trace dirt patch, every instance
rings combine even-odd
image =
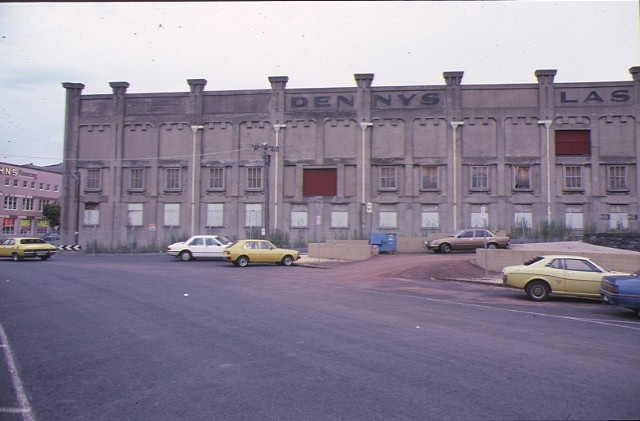
[[[331,268],[329,276],[336,277],[347,280],[351,279],[382,278],[397,278],[417,280],[440,279],[481,279],[485,277],[485,269],[472,263],[476,256],[472,253],[454,253],[445,255],[426,253],[418,253],[416,254],[385,254],[377,255],[365,261],[341,263],[330,263],[324,267]],[[488,272],[489,277],[497,277],[501,274]]]

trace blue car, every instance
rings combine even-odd
[[[640,270],[630,275],[612,275],[603,277],[599,291],[604,301],[613,305],[630,309],[638,313],[639,318],[640,316]]]

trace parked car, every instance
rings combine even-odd
[[[47,260],[55,254],[57,253],[57,248],[53,245],[48,243],[41,238],[33,237],[17,237],[5,239],[0,246],[0,257],[9,257],[16,261],[26,258],[39,258],[42,260]]]
[[[502,278],[505,286],[523,289],[532,301],[543,301],[548,299],[550,294],[559,295],[567,295],[592,298],[600,298],[600,284],[604,276],[622,274],[604,268],[588,258],[577,256],[549,255],[545,256],[539,256],[527,261],[523,265],[509,266],[502,269]]]
[[[508,248],[510,239],[506,236],[501,236],[492,231],[483,229],[464,229],[456,232],[446,237],[433,240],[424,241],[423,245],[426,250],[431,250],[437,253],[447,253],[453,250],[473,250],[484,247],[486,238],[486,244],[488,249]]]
[[[49,243],[55,244],[59,243],[61,238],[58,232],[52,232],[50,233],[46,234],[41,238],[45,241]]]
[[[636,312],[640,318],[640,270],[633,274],[627,275],[612,275],[604,276],[599,291],[604,301],[613,305],[630,309]]]
[[[236,266],[244,267],[251,263],[274,263],[280,265],[290,266],[301,257],[297,250],[279,248],[268,241],[264,240],[256,240],[250,239],[248,240],[239,240],[224,250],[224,258],[232,263]]]
[[[229,239],[223,236],[215,235],[196,235],[183,242],[177,242],[172,244],[167,247],[167,254],[179,258],[183,261],[187,261],[195,259],[223,259],[223,251],[232,243]]]

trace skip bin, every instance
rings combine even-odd
[[[370,244],[375,245],[378,247],[380,253],[395,253],[397,249],[397,234],[374,233],[370,235]]]

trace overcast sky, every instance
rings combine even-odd
[[[640,65],[639,0],[611,1],[541,1],[309,2],[0,3],[0,161],[15,164],[51,165],[62,161],[63,147],[65,82],[85,83],[84,94],[111,94],[110,81],[129,81],[129,92],[188,92],[187,78],[206,78],[208,90],[270,89],[268,76],[289,76],[288,88],[355,87],[353,73],[375,73],[373,86],[444,85],[443,71],[464,71],[463,84],[534,83],[536,69],[557,69],[556,82],[630,81],[629,67]]]

